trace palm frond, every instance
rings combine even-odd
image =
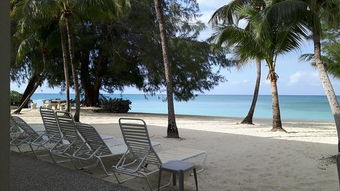
[[[266,13],[265,13],[269,23],[272,24],[280,23],[282,25],[290,25],[298,23],[301,23],[306,24],[305,22],[311,17],[311,13],[308,9],[308,4],[300,0],[284,0],[286,1],[281,1],[272,5],[265,10]]]
[[[233,24],[237,25],[239,20],[241,19],[241,15],[239,15],[237,9],[238,9],[245,6],[246,5],[258,7],[262,9],[266,4],[264,0],[233,0],[228,4],[223,6],[216,11],[214,13],[209,21],[212,25],[225,24]]]
[[[331,26],[337,27],[339,26],[340,18],[340,1],[338,0],[323,0],[325,1],[320,1],[321,5],[320,6],[320,18],[322,18],[322,21],[327,23],[327,24]]]
[[[16,53],[16,64],[18,64],[22,62],[29,53],[34,52],[35,52],[35,48],[37,47],[37,43],[36,39],[32,36],[31,37],[23,40],[20,44]]]
[[[313,62],[315,61],[313,61],[314,59],[314,54],[302,54],[299,58],[300,61]]]

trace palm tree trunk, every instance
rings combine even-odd
[[[261,77],[261,61],[260,59],[256,59],[256,68],[257,74],[255,86],[253,97],[253,99],[251,105],[251,106],[247,115],[243,120],[241,123],[244,124],[253,124],[253,117],[256,105],[259,92],[260,83]]]
[[[87,51],[84,51],[80,53],[81,57],[80,55],[82,62],[81,60],[80,73],[80,81],[82,88],[82,89],[84,92],[84,105],[87,106],[95,106],[93,105],[92,105],[93,93],[92,88],[93,90],[93,87],[90,81],[92,80],[89,77],[89,55]]]
[[[33,87],[30,91],[29,93],[25,98],[18,108],[12,113],[16,114],[19,114],[23,108],[27,105],[31,97],[34,93],[43,80],[43,75],[45,74],[41,73],[39,78],[37,82],[35,83]]]
[[[335,93],[332,85],[329,78],[325,67],[321,59],[321,50],[320,35],[320,31],[318,27],[314,27],[313,35],[314,47],[314,55],[315,63],[317,67],[320,79],[321,82],[326,95],[333,115],[335,120],[336,130],[337,128],[338,142],[338,152],[340,152],[340,107]]]
[[[28,95],[27,94],[25,98],[20,105],[13,113],[15,114],[19,114],[23,108],[27,105],[31,97],[34,93],[38,87],[41,83],[43,79],[43,74],[42,72],[33,87],[30,91]]]
[[[277,75],[274,70],[271,70],[269,73],[269,78],[271,82],[272,96],[272,104],[273,122],[271,131],[282,131],[286,132],[282,127],[282,123],[281,119],[279,101],[277,85]]]
[[[73,80],[75,91],[75,98],[76,108],[74,116],[74,120],[77,122],[79,122],[80,114],[80,94],[78,78],[77,66],[73,59],[73,51],[72,44],[73,46],[72,37],[70,26],[69,23],[69,18],[67,18],[66,21],[66,25],[68,41],[68,48],[69,52],[70,60],[71,67]]]
[[[168,44],[166,34],[164,19],[163,11],[161,3],[162,3],[161,0],[154,0],[156,13],[157,18],[159,26],[160,34],[162,49],[163,58],[165,74],[166,82],[167,93],[168,113],[168,120],[167,137],[170,138],[179,138],[178,128],[177,128],[175,116],[173,97],[172,75],[171,70],[171,66],[169,62],[168,55]]]
[[[70,88],[69,73],[68,69],[69,63],[69,57],[67,51],[67,41],[65,37],[64,30],[64,28],[61,23],[59,27],[60,31],[61,39],[62,50],[64,66],[64,75],[65,79],[66,97],[66,111],[69,112],[70,112],[70,97],[69,86]]]
[[[30,93],[33,89],[34,88],[36,83],[39,81],[40,73],[39,73],[32,75],[32,76],[29,81],[29,82],[26,87],[22,97],[20,101],[20,105],[19,103],[20,106],[25,100]],[[26,104],[25,107],[27,106]]]

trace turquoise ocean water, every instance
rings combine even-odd
[[[204,115],[209,116],[244,117],[247,113],[252,100],[252,95],[200,95],[194,99],[187,102],[175,102],[175,110],[176,114]],[[304,120],[313,121],[332,121],[333,119],[326,97],[324,96],[298,95],[299,96],[291,95],[280,95],[280,106],[282,119]],[[103,94],[107,97],[131,99],[132,103],[131,112],[160,113],[167,113],[167,103],[164,102],[166,95],[147,96],[147,97],[141,94]],[[272,117],[271,104],[271,95],[259,95],[254,118],[266,118],[270,119]],[[41,99],[51,99],[56,98],[65,99],[65,95],[61,94],[53,94],[37,93],[32,96],[32,100],[40,106],[42,103]],[[75,97],[71,94],[71,98]]]

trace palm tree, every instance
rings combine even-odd
[[[321,59],[321,44],[320,40],[322,31],[321,28],[321,20],[325,20],[327,22],[332,22],[333,19],[338,19],[340,16],[339,11],[340,13],[340,6],[339,1],[336,5],[334,1],[328,0],[322,1],[310,0],[308,6],[310,10],[314,16],[311,25],[312,36],[314,44],[314,58],[316,66],[318,70],[320,79],[327,97],[333,115],[335,120],[336,127],[338,134],[338,150],[340,153],[340,107],[335,93],[329,78],[324,64]]]
[[[69,87],[70,89],[69,71],[69,65],[70,59],[67,53],[67,41],[66,39],[64,27],[60,26],[63,24],[59,23],[59,28],[61,40],[61,45],[62,49],[64,72],[65,83],[66,99],[66,111],[69,112],[70,112],[70,92]]]
[[[311,35],[314,45],[314,59],[315,65],[319,73],[320,80],[328,100],[332,113],[334,117],[338,136],[338,150],[340,153],[340,107],[330,80],[328,76],[326,67],[321,58],[321,42],[320,42],[322,31],[321,23],[324,22],[331,26],[338,27],[339,23],[340,13],[340,1],[328,0],[321,1],[317,0],[287,0],[277,3],[273,8],[276,12],[276,16],[280,18],[289,22],[299,22],[311,31],[312,35]]]
[[[261,77],[261,59],[256,59],[256,79],[255,86],[254,90],[253,97],[250,109],[249,110],[246,117],[243,119],[241,123],[244,124],[253,124],[253,117],[257,101],[259,92]]]
[[[162,4],[163,2],[160,0],[154,0],[156,14],[159,26],[160,34],[162,49],[164,68],[165,72],[166,86],[167,92],[168,114],[168,120],[167,137],[170,138],[179,138],[178,128],[177,127],[176,123],[174,107],[173,98],[173,89],[172,80],[171,65],[169,61],[168,52],[168,44],[164,18]]]
[[[237,25],[237,24],[241,18],[237,11],[239,7],[246,6],[252,6],[255,10],[260,11],[264,9],[266,5],[265,1],[263,0],[233,0],[233,1],[215,11],[211,18],[209,22],[213,24],[213,26],[221,23],[229,25]],[[256,80],[255,85],[252,102],[248,112],[246,116],[241,122],[243,124],[253,124],[253,117],[255,110],[259,92],[261,77],[261,58],[255,58],[256,62]],[[244,64],[242,62],[238,64]]]
[[[334,117],[336,127],[338,139],[338,153],[340,152],[340,106],[326,70],[325,64],[323,63],[321,53],[321,42],[320,42],[322,31],[321,22],[325,22],[330,26],[335,25],[337,28],[339,24],[340,12],[340,1],[326,0],[322,1],[314,0],[289,0],[278,3],[277,8],[279,16],[287,20],[291,20],[292,19],[297,20],[304,24],[312,33],[312,37],[314,45],[314,54],[313,58],[319,73],[320,80],[328,100],[332,113]],[[337,167],[339,182],[340,180],[340,159],[339,154],[337,156]]]
[[[337,131],[338,137],[338,150],[340,153],[340,106],[335,93],[331,82],[329,79],[325,65],[322,61],[321,56],[321,42],[320,42],[322,31],[321,22],[324,22],[331,26],[339,27],[340,9],[340,2],[331,0],[320,1],[314,0],[307,1],[303,0],[292,0],[290,1],[285,1],[278,4],[278,10],[284,9],[285,10],[289,10],[289,14],[282,12],[284,11],[278,12],[284,15],[288,15],[284,18],[288,19],[292,18],[298,20],[306,25],[312,33],[312,37],[314,45],[314,61],[319,73],[320,80],[328,100],[329,105],[333,114]]]
[[[302,40],[302,36],[304,36],[306,31],[304,30],[303,26],[293,23],[286,23],[283,25],[279,19],[272,16],[274,13],[270,6],[260,12],[252,7],[243,6],[237,10],[241,18],[245,19],[248,23],[246,27],[242,28],[235,25],[225,25],[217,28],[218,31],[216,36],[219,44],[223,44],[231,46],[235,46],[235,52],[243,61],[251,58],[264,59],[269,69],[268,78],[271,82],[272,96],[273,124],[272,131],[285,131],[282,126],[277,85],[278,76],[276,72],[276,60],[278,55],[288,52],[299,47]]]

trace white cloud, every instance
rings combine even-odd
[[[212,27],[211,27],[209,23],[208,25],[208,21],[209,21],[211,17],[214,12],[215,11],[205,11],[200,13],[202,13],[202,15],[197,19],[199,20],[205,24],[206,24],[207,28],[201,32],[199,36],[199,40],[205,40],[209,38],[213,33]]]
[[[298,83],[303,76],[305,76],[305,73],[303,72],[295,72],[295,73],[289,76],[289,80],[288,85],[292,85]]]
[[[234,85],[238,85],[251,83],[251,81],[246,79],[244,80],[237,80],[229,81],[229,84]]]
[[[290,75],[289,78],[287,85],[290,86],[300,84],[300,86],[303,84],[307,84],[310,86],[319,86],[319,78],[318,73],[314,71],[312,72],[305,72],[299,71]]]
[[[206,24],[208,24],[208,22],[213,14],[215,10],[210,10],[208,11],[204,11],[200,13],[202,14],[199,18],[199,20]]]
[[[232,0],[197,0],[197,1],[199,5],[201,10],[213,9],[215,10],[220,7],[221,7],[226,4],[227,4]]]
[[[318,73],[316,72],[312,72],[311,75],[312,77],[317,78],[319,77]]]

